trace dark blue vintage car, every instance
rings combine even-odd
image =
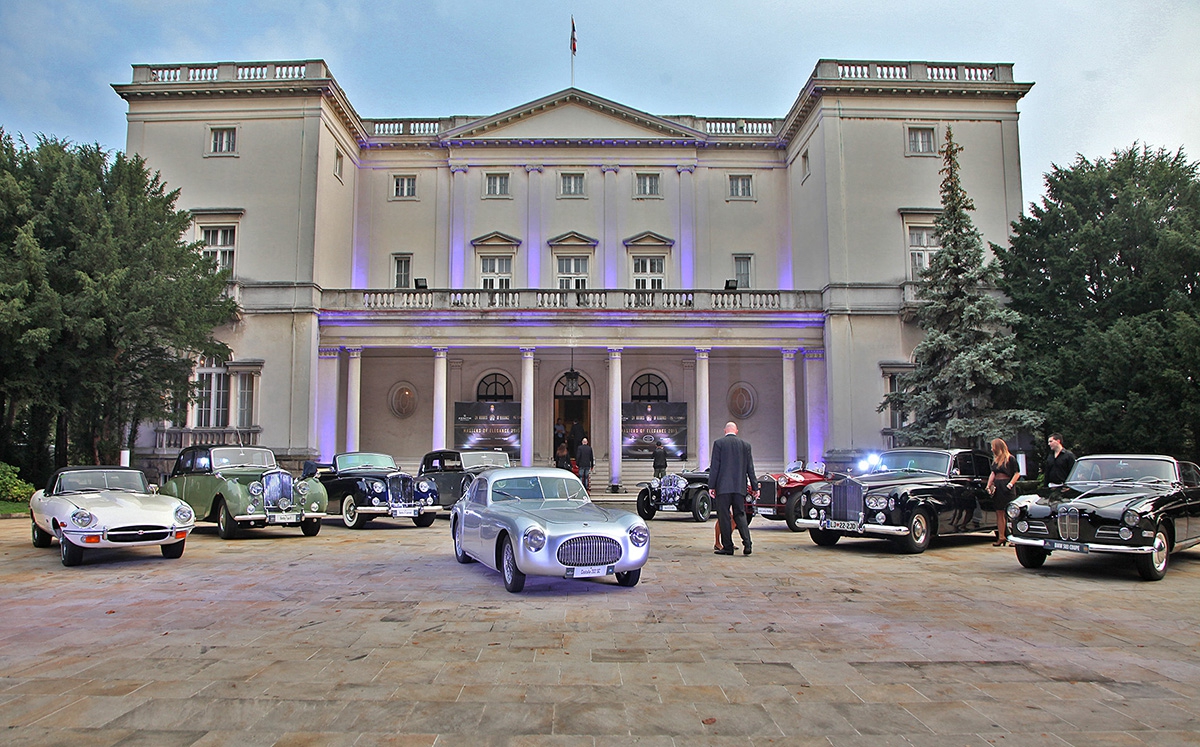
[[[1026,568],[1040,568],[1052,552],[1132,554],[1139,574],[1146,580],[1161,580],[1167,572],[1170,554],[1200,543],[1200,469],[1196,464],[1158,455],[1100,454],[1078,458],[1064,485],[1019,498],[1008,506],[1010,542],[1016,546],[1017,560]]]
[[[385,454],[362,452],[337,454],[331,464],[305,463],[304,476],[316,475],[328,494],[328,510],[335,514],[339,511],[345,525],[350,528],[359,529],[372,519],[378,517],[411,517],[418,527],[432,526],[438,509],[437,488],[430,480],[416,478],[399,470],[392,457]]]

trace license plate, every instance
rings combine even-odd
[[[1088,547],[1085,543],[1069,542],[1058,540],[1045,540],[1044,545],[1045,549],[1052,550],[1060,550],[1081,553],[1089,553]]]
[[[393,517],[417,517],[420,513],[420,508],[392,508],[390,514]]]
[[[577,567],[569,570],[566,578],[580,578],[597,577],[607,575],[613,572],[613,566],[591,566],[589,567]]]
[[[675,504],[664,504],[660,506],[660,510],[667,511],[678,511],[678,506]]]
[[[834,520],[824,519],[819,522],[819,528],[827,530],[857,531],[860,525],[854,521]]]
[[[764,516],[772,516],[776,514],[775,508],[763,507],[758,507],[757,510],[758,513]]]
[[[269,514],[267,518],[269,524],[282,524],[295,523],[299,520],[297,514]]]

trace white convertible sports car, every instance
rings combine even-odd
[[[121,548],[158,545],[165,558],[179,558],[183,554],[186,538],[194,527],[194,512],[187,504],[175,498],[151,493],[145,475],[139,470],[123,467],[92,466],[62,468],[53,474],[47,487],[34,493],[30,501],[33,546],[40,548],[49,547],[56,536],[59,540],[62,563],[67,567],[82,563],[85,548]]]
[[[501,468],[483,471],[473,481],[463,497],[452,506],[451,529],[456,558],[461,564],[476,560],[501,572],[507,591],[521,592],[528,574],[574,579],[614,576],[620,586],[636,586],[649,555],[650,534],[644,520],[629,512],[598,507],[590,500],[579,478],[567,470],[547,468]]]

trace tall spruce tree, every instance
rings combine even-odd
[[[1019,317],[1004,307],[992,292],[998,273],[995,264],[985,263],[982,239],[968,214],[976,208],[962,187],[958,157],[962,149],[953,139],[952,127],[947,128],[942,154],[941,213],[935,223],[935,235],[940,246],[920,278],[916,319],[926,335],[913,351],[914,369],[899,376],[898,391],[887,394],[879,408],[899,412],[906,424],[893,434],[898,445],[974,446],[994,437],[1008,437],[1021,429],[1038,425],[1041,414],[1028,410],[996,408],[997,393],[1012,381],[1017,365],[1012,327]]]

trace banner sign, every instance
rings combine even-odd
[[[507,453],[514,461],[519,460],[521,420],[521,405],[517,402],[455,402],[454,447],[461,450],[488,450],[499,449]]]
[[[669,459],[680,460],[687,458],[687,403],[655,402],[639,402],[635,403],[622,403],[622,459],[652,459],[656,441],[661,441]]]

